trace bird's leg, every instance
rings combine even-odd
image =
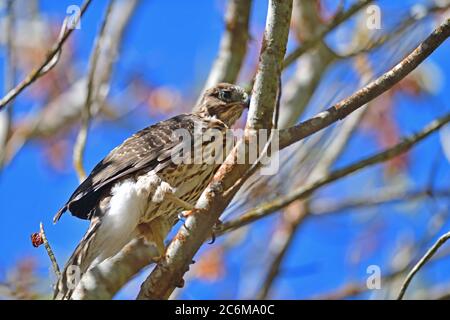
[[[167,199],[177,204],[187,211],[190,211],[194,209],[194,206],[187,202],[179,198],[172,193],[174,192],[167,192],[166,195]]]
[[[179,214],[178,217],[179,220],[183,221],[189,216],[195,213],[197,210],[194,206],[187,202],[175,196],[172,192],[167,192],[166,196],[169,200],[177,204],[185,210]]]
[[[138,228],[139,232],[147,242],[151,243],[150,242],[155,244],[158,252],[158,257],[155,258],[156,261],[160,260],[163,256],[165,252],[164,237],[165,236],[162,234],[158,223],[155,224],[153,221],[152,223],[143,223],[138,225]]]

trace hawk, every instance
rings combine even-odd
[[[220,165],[219,161],[192,161],[194,157],[193,146],[200,146],[201,151],[208,156],[216,157],[218,148],[226,157],[226,132],[240,117],[244,109],[248,107],[249,97],[245,90],[236,85],[221,83],[207,90],[200,101],[199,109],[192,113],[179,115],[164,121],[159,122],[136,133],[110,152],[104,159],[97,164],[89,175],[77,188],[63,207],[59,210],[54,219],[55,224],[68,209],[77,218],[90,220],[90,226],[66,264],[56,286],[54,299],[70,299],[74,288],[69,288],[69,272],[73,272],[73,267],[77,268],[80,276],[103,261],[115,255],[128,243],[137,236],[156,244],[160,254],[165,253],[164,240],[177,218],[180,212],[192,208]],[[179,135],[174,134],[180,130],[188,135],[189,151],[180,156],[183,161],[174,161],[174,156],[183,144]],[[196,129],[203,135],[216,132],[223,133],[223,139],[200,139],[196,135]]]

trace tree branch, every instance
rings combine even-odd
[[[408,275],[407,276],[402,286],[398,295],[397,300],[402,300],[403,297],[409,285],[413,278],[420,269],[429,261],[442,245],[450,239],[450,232],[448,232],[440,237],[434,244],[418,262],[412,269]]]
[[[43,75],[53,68],[57,61],[57,58],[61,51],[63,45],[74,30],[73,28],[67,28],[67,24],[68,18],[66,18],[63,24],[62,31],[60,36],[58,40],[47,54],[42,64],[40,65],[27,75],[27,77],[14,88],[7,93],[0,101],[0,111],[11,101],[26,88]],[[80,15],[74,23],[75,24],[81,19],[92,0],[86,0],[83,4],[80,11]]]
[[[450,4],[443,5],[439,4],[436,4],[425,9],[426,14],[422,16],[417,16],[417,14],[410,13],[405,19],[400,22],[396,28],[380,36],[375,39],[369,40],[370,42],[364,46],[359,48],[354,48],[352,51],[344,53],[339,53],[333,52],[336,57],[340,59],[345,59],[354,57],[359,55],[368,53],[371,51],[380,47],[389,41],[402,34],[408,30],[412,26],[416,23],[427,18],[431,15],[440,12],[444,11],[450,8]]]
[[[450,36],[450,19],[447,19],[444,23],[434,30],[432,34],[425,39],[416,49],[390,70],[349,97],[343,100],[312,118],[293,127],[286,129],[280,131],[280,148],[283,148],[293,143],[313,134],[337,121],[342,119],[368,102],[372,100],[391,88],[410,73]]]
[[[283,65],[283,69],[287,67],[292,64],[295,60],[309,50],[314,47],[322,41],[325,37],[327,35],[335,29],[341,24],[346,21],[363,8],[374,1],[372,0],[360,0],[355,3],[346,11],[342,13],[335,16],[333,20],[314,37],[308,40],[299,47],[289,54],[285,59]]]
[[[235,148],[213,178],[210,184],[201,196],[196,205],[196,213],[188,217],[186,221],[172,241],[167,249],[166,255],[142,284],[138,299],[161,299],[168,298],[175,288],[181,281],[191,262],[193,257],[210,233],[213,226],[239,188],[233,188],[227,192],[223,192],[234,185],[250,165],[236,165],[237,153]],[[259,67],[254,87],[254,94],[251,102],[246,132],[253,129],[268,128],[272,125],[272,116],[275,105],[282,60],[286,49],[292,6],[292,1],[270,0],[268,9],[265,33],[261,50]]]
[[[437,198],[450,198],[450,190],[434,190],[426,189],[424,190],[417,190],[408,192],[400,191],[386,190],[373,195],[354,199],[350,199],[330,204],[326,204],[326,199],[321,199],[317,201],[317,204],[313,203],[311,206],[312,215],[318,217],[341,212],[345,212],[351,210],[355,210],[363,208],[368,208],[377,206],[384,204],[409,200],[416,200],[428,197]]]
[[[341,169],[334,170],[328,175],[317,180],[309,185],[301,187],[286,195],[269,202],[263,204],[254,209],[250,210],[235,220],[223,224],[219,231],[220,234],[243,226],[267,216],[283,208],[296,200],[307,198],[315,191],[321,187],[364,168],[380,163],[393,158],[407,151],[417,143],[424,139],[432,133],[450,122],[450,114],[447,115],[430,123],[420,132],[403,139],[403,141],[388,149],[362,160],[356,162]]]
[[[367,286],[366,280],[360,282],[352,283],[344,285],[343,287],[335,291],[323,294],[313,297],[313,299],[324,300],[342,300],[350,297],[354,297],[370,290]],[[412,263],[408,263],[403,266],[395,269],[386,273],[382,277],[382,282],[385,283],[394,282],[411,267],[413,267]],[[428,267],[436,263],[448,258],[450,255],[450,250],[446,249],[447,250],[442,250],[433,256],[433,258],[429,261],[427,265]]]
[[[28,117],[22,120],[8,142],[5,155],[6,159],[5,163],[9,163],[15,155],[28,140],[42,138],[46,138],[54,136],[60,133],[61,131],[79,120],[85,105],[88,76],[84,76],[74,81],[70,87],[43,107],[41,111],[37,114],[32,114]],[[103,98],[108,92],[108,80],[110,79],[117,56],[120,52],[120,48],[125,30],[138,5],[141,0],[121,0],[116,2],[112,16],[106,27],[107,38],[101,52],[101,56],[98,60],[97,67],[95,71],[95,91],[99,91],[98,100],[103,100]],[[100,102],[93,100],[91,107],[91,113],[95,114],[104,107]],[[127,90],[120,95],[128,95]],[[99,87],[103,83],[102,90]]]
[[[91,106],[93,101],[98,99],[98,95],[101,88],[102,83],[95,84],[95,79],[97,68],[97,64],[101,54],[101,50],[103,46],[108,45],[105,41],[107,39],[106,32],[106,26],[111,17],[113,5],[114,5],[115,1],[111,0],[108,5],[106,11],[102,24],[91,55],[90,65],[87,84],[86,97],[82,114],[81,128],[78,133],[74,147],[73,154],[73,163],[76,172],[81,183],[86,177],[86,172],[83,163],[83,156],[87,140],[88,131],[90,120],[92,115]]]
[[[167,251],[171,254],[154,270],[141,289],[140,298],[168,297],[177,280],[182,278],[184,271],[203,241],[191,240],[194,234],[198,237],[206,238],[220,213],[229,201],[229,197],[218,197],[217,192],[221,187],[230,185],[245,169],[236,168],[236,166],[223,166],[214,180],[215,184],[211,185],[202,197],[204,201],[210,199],[213,203],[215,199],[219,202],[224,201],[221,205],[208,206],[209,210],[203,210],[203,212],[214,212],[213,216],[206,214],[205,222],[194,220],[195,214],[186,221],[187,231],[183,226]],[[447,21],[429,37],[407,58],[408,62],[403,61],[396,67],[389,72],[400,72],[399,76],[392,75],[385,80],[379,81],[374,84],[370,84],[356,94],[351,97],[350,101],[339,104],[343,110],[348,110],[347,105],[354,109],[356,105],[362,106],[371,98],[375,97],[392,86],[392,79],[398,82],[410,72],[438,47],[448,36],[449,29]],[[325,112],[293,128],[282,130],[280,135],[282,148],[314,133],[339,119],[338,113],[334,106]],[[154,285],[160,285],[159,279],[165,279],[167,284],[157,292],[147,291],[147,287],[151,286],[150,279],[155,279]],[[379,90],[378,86],[382,86],[384,90]],[[256,90],[254,94],[262,94]],[[179,267],[184,265],[184,269]]]
[[[252,0],[229,0],[225,20],[225,32],[223,33],[218,54],[216,59],[212,67],[202,92],[220,82],[235,83],[245,57],[247,49],[247,44],[249,37],[249,22]],[[194,110],[198,105],[198,101]]]
[[[44,245],[48,255],[52,264],[53,269],[57,278],[59,278],[61,273],[60,269],[53,251],[46,236],[45,232],[42,221],[40,224],[40,236]]]
[[[86,273],[83,277],[72,295],[72,299],[77,300],[111,300],[117,292],[134,276],[145,267],[154,262],[159,255],[158,251],[155,245],[145,243],[142,239],[136,239],[131,242],[121,250],[119,254],[105,261]]]

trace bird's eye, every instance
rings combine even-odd
[[[232,97],[232,95],[231,91],[224,90],[219,92],[219,98],[224,101],[230,101]]]

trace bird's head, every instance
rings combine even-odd
[[[202,98],[197,112],[203,116],[215,117],[231,127],[241,115],[244,109],[248,108],[250,99],[249,96],[244,89],[236,85],[225,83],[221,83],[205,91]]]

